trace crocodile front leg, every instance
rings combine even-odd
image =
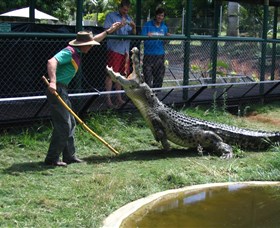
[[[222,159],[223,158],[228,159],[233,157],[232,147],[229,145],[223,142],[217,142],[215,148],[216,146],[216,150]]]
[[[157,141],[161,142],[162,146],[163,146],[164,150],[169,151],[170,149],[170,145],[168,141],[166,133],[160,119],[158,118],[152,118],[152,122],[151,120],[154,130],[154,136],[156,140]]]

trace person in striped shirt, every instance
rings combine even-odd
[[[56,166],[67,166],[67,164],[83,162],[81,159],[77,158],[74,140],[74,137],[76,122],[74,118],[58,100],[55,95],[56,91],[69,107],[71,107],[71,103],[68,96],[68,85],[75,76],[80,66],[82,55],[88,53],[92,46],[96,45],[100,45],[100,43],[107,35],[112,33],[121,27],[121,23],[115,23],[104,31],[94,36],[93,36],[92,32],[86,31],[78,32],[75,40],[70,41],[68,46],[60,51],[48,60],[47,67],[48,75],[50,82],[46,93],[53,125],[53,130],[50,145],[45,160],[45,165]],[[62,153],[62,161],[59,159]]]

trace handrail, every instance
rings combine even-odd
[[[280,80],[272,80],[274,81],[269,81],[249,82],[233,82],[229,83],[203,84],[193,85],[171,86],[159,88],[154,88],[151,90],[155,91],[160,90],[181,89],[192,89],[204,87],[215,87],[232,86],[236,86],[241,85],[239,86],[248,85],[255,85],[271,84],[280,83]],[[102,95],[111,94],[125,93],[125,91],[123,90],[118,90],[116,91],[100,91],[96,92],[78,93],[73,93],[69,94],[69,97],[79,97],[94,96],[98,96]],[[0,98],[0,103],[3,102],[18,101],[31,100],[35,100],[46,99],[46,95],[42,95],[40,96],[36,96],[18,97]]]
[[[175,35],[167,36],[157,36],[151,37],[139,35],[108,35],[107,40],[108,38],[113,39],[135,40],[159,40],[157,39],[164,40],[198,40],[219,41],[236,41],[257,42],[262,42],[265,40],[261,38],[247,37],[237,37],[229,36],[225,37],[225,36],[214,37],[206,35],[192,35],[188,37],[184,35],[173,34]],[[25,37],[32,38],[37,37],[46,38],[73,38],[77,35],[74,33],[41,33],[37,32],[33,33],[11,32],[6,32],[4,33],[0,33],[0,38],[10,38],[14,37],[21,38],[27,38]],[[280,43],[280,39],[267,39],[266,42]]]

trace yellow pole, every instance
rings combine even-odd
[[[70,112],[83,127],[85,129],[92,135],[95,137],[111,150],[113,152],[118,155],[120,153],[114,149],[114,148],[98,135],[89,128],[75,113],[64,101],[56,91],[55,91],[54,95],[55,95],[62,105]],[[46,84],[47,85],[49,86],[49,83],[45,76],[42,76],[42,78]]]

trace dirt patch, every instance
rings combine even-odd
[[[260,122],[262,123],[269,124],[275,126],[279,126],[280,128],[280,117],[278,118],[273,117],[268,115],[261,114],[257,114],[253,113],[252,114],[246,117],[245,118],[250,121]]]

